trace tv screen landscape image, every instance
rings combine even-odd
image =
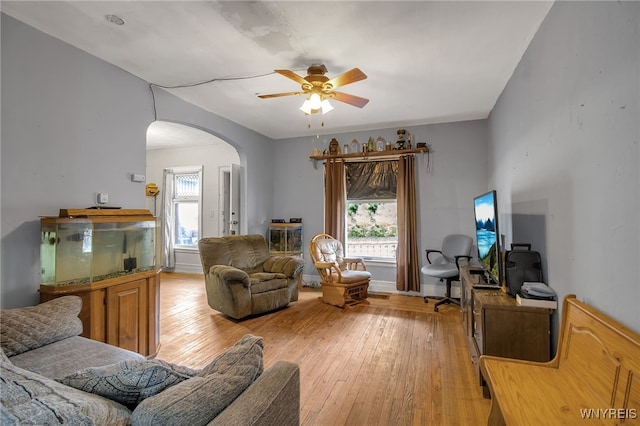
[[[474,198],[474,206],[476,237],[477,241],[478,255],[485,269],[491,276],[496,283],[500,284],[499,250],[496,191],[494,190]]]

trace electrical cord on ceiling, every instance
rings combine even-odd
[[[165,89],[174,89],[195,87],[215,82],[228,81],[234,81],[258,78],[270,75],[277,74],[273,71],[267,73],[252,75],[241,77],[229,77],[215,78],[200,82],[192,83],[188,83],[179,85],[171,86],[167,86],[153,83],[149,83],[149,86],[152,97],[154,122],[157,120],[157,114],[155,94],[153,90],[153,86]],[[293,70],[296,71],[302,71],[300,70]]]

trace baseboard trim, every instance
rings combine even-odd
[[[409,291],[411,292],[397,290],[395,281],[389,281],[371,280],[369,287],[369,291],[374,292],[400,294],[405,295],[427,297],[425,296],[442,297],[445,295],[445,284],[429,284],[421,283],[420,292]],[[320,279],[319,275],[303,274],[303,282],[305,286],[314,287],[319,287]],[[452,297],[460,297],[460,286],[459,282],[454,281],[452,287]]]
[[[176,263],[174,268],[174,272],[186,273],[191,274],[202,274],[202,266],[198,264],[199,265],[180,263]]]

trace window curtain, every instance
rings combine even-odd
[[[325,232],[344,244],[345,240],[345,212],[346,200],[345,167],[344,161],[330,159],[325,164]]]
[[[396,288],[400,291],[420,291],[419,260],[417,245],[417,225],[415,181],[415,160],[414,155],[400,157],[398,168],[397,205],[398,238],[397,257],[397,276]]]
[[[346,163],[346,200],[365,200],[396,199],[397,185],[398,161],[392,160],[391,161],[365,162]]]
[[[174,170],[165,168],[163,178],[162,216],[161,219],[163,240],[162,241],[162,268],[165,270],[173,270],[175,267],[175,250],[174,252],[175,240],[173,199],[174,189]]]

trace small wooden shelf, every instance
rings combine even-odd
[[[424,153],[429,152],[428,147],[417,148],[400,150],[393,150],[375,151],[351,153],[332,155],[314,155],[310,156],[310,159],[315,160],[340,159],[340,158],[349,159],[361,158],[364,159],[372,157],[385,157],[394,158],[402,155],[416,153]]]
[[[396,149],[392,150],[376,151],[361,152],[331,155],[311,155],[309,158],[314,161],[314,168],[317,168],[316,164],[318,160],[326,160],[337,159],[366,161],[368,160],[375,161],[373,160],[396,159],[402,155],[411,154],[428,153],[429,151],[428,147],[417,148],[400,150]]]

